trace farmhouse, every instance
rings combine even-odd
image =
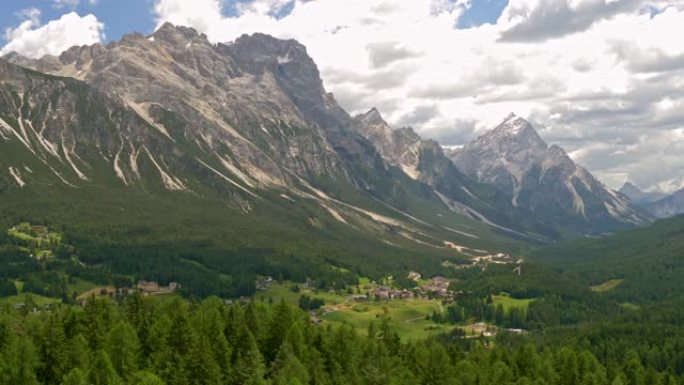
[[[264,276],[266,277],[259,278],[256,282],[256,289],[259,291],[265,291],[274,283],[274,279],[273,278],[269,276]],[[307,287],[308,287],[308,282],[306,283]]]
[[[140,280],[137,285],[137,289],[141,292],[146,295],[169,294],[175,292],[181,288],[180,284],[176,282],[170,282],[168,286],[163,286],[158,283],[154,281],[150,281]]]

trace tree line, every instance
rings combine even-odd
[[[4,305],[0,311],[0,383],[22,385],[52,384],[59,385],[131,385],[298,384],[372,384],[477,385],[481,384],[634,385],[682,385],[682,367],[658,364],[658,354],[649,359],[642,350],[627,349],[610,358],[597,353],[592,342],[574,343],[572,338],[562,338],[563,343],[539,344],[528,338],[502,334],[494,343],[477,339],[464,346],[462,337],[447,335],[423,341],[401,341],[390,326],[388,313],[369,324],[368,330],[362,332],[347,326],[335,327],[314,324],[304,311],[281,302],[272,304],[256,301],[227,303],[214,297],[201,301],[147,297],[136,294],[116,302],[106,298],[93,298],[84,306],[61,305],[51,310],[36,311],[27,307]],[[612,341],[615,346],[623,340],[614,333],[597,339],[596,344]],[[662,348],[681,351],[681,347],[670,344]]]

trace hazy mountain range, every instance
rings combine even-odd
[[[619,191],[624,195],[628,196],[632,201],[653,215],[659,218],[666,218],[684,213],[684,189],[677,190],[669,195],[661,192],[644,192],[637,186],[628,182],[623,185]]]

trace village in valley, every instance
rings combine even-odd
[[[394,300],[423,299],[429,299],[436,298],[446,300],[450,300],[454,298],[455,292],[449,290],[450,280],[444,277],[437,276],[428,280],[424,283],[411,290],[405,289],[396,289],[386,286],[368,287],[368,294],[352,295],[350,298],[356,301],[373,300]],[[418,283],[421,281],[421,274],[416,272],[410,272],[408,278]]]
[[[511,328],[501,328],[489,323],[472,321],[461,325],[438,323],[431,319],[432,315],[444,312],[446,307],[459,301],[459,297],[468,294],[458,290],[451,284],[457,281],[443,276],[423,277],[420,272],[410,271],[402,281],[411,280],[415,285],[398,285],[395,277],[386,277],[377,282],[362,277],[355,288],[349,288],[345,291],[323,290],[316,289],[311,281],[300,284],[289,282],[280,282],[270,277],[262,277],[256,281],[257,291],[256,298],[273,301],[284,300],[289,303],[302,305],[302,298],[306,296],[306,305],[316,298],[319,305],[314,308],[307,308],[314,322],[320,324],[345,324],[364,329],[371,323],[388,316],[392,325],[403,337],[418,338],[456,330],[463,338],[492,338],[503,330],[516,334],[525,334],[526,330]],[[513,257],[507,254],[499,254],[473,256],[468,264],[458,265],[451,262],[444,262],[443,267],[456,269],[475,268],[484,270],[491,264],[510,266],[511,275],[522,275],[523,259]],[[502,304],[507,311],[513,307],[527,308],[529,301],[510,298],[505,292],[492,296],[495,305]]]
[[[362,330],[381,319],[388,320],[403,338],[420,338],[446,332],[453,332],[465,338],[491,338],[503,329],[513,333],[526,333],[518,329],[504,329],[487,323],[471,320],[457,325],[435,321],[434,315],[445,313],[446,307],[458,303],[460,297],[470,295],[458,290],[457,280],[446,276],[454,276],[449,272],[474,269],[486,270],[490,265],[509,266],[512,275],[521,275],[524,260],[503,253],[489,254],[479,250],[464,262],[444,261],[445,276],[440,275],[425,277],[420,272],[412,271],[401,277],[388,276],[376,281],[360,277],[357,285],[337,290],[325,290],[319,287],[311,280],[301,283],[279,281],[267,276],[259,277],[255,283],[257,293],[253,298],[271,301],[282,300],[308,311],[313,322],[319,324],[347,324]],[[71,279],[68,283],[69,294],[75,302],[84,306],[94,297],[109,297],[115,299],[138,293],[144,296],[176,296],[183,287],[177,282],[162,283],[150,280],[141,280],[118,286],[102,286],[79,279]],[[62,242],[61,234],[42,226],[22,223],[9,229],[8,233],[31,258],[44,263],[70,248]],[[13,303],[17,309],[50,310],[58,300],[36,295],[19,295]],[[513,307],[524,307],[529,303],[508,297],[504,292],[493,296],[494,305],[503,304],[507,310]],[[17,287],[20,293],[23,282],[18,282]],[[33,299],[37,300],[39,304],[33,304]],[[248,302],[252,298],[242,298]]]

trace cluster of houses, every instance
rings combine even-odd
[[[411,299],[415,298],[415,294],[411,291],[404,289],[393,289],[385,286],[381,286],[368,292],[368,295],[359,295],[355,296],[356,300],[375,299],[381,300],[404,299]]]
[[[144,295],[152,295],[169,294],[175,292],[182,287],[178,282],[170,282],[168,286],[164,286],[154,281],[150,281],[140,280],[137,285],[137,289]]]
[[[458,264],[450,261],[443,261],[442,266],[459,270],[463,269],[478,268],[482,269],[483,271],[487,269],[488,265],[492,264],[499,265],[517,265],[516,270],[520,275],[520,268],[524,262],[524,258],[515,258],[508,254],[500,253],[486,255],[474,256],[470,258],[469,263]]]
[[[420,290],[425,293],[434,295],[438,297],[443,298],[449,297],[450,293],[449,290],[449,286],[450,282],[447,278],[438,276],[431,279],[427,284],[420,287]]]
[[[492,325],[483,322],[479,322],[468,326],[472,334],[467,338],[487,337],[488,338],[495,337],[499,331],[505,331],[509,333],[523,335],[528,333],[526,330],[517,328],[503,328]]]
[[[379,300],[404,300],[418,298],[432,298],[453,299],[454,293],[449,290],[450,280],[444,277],[437,276],[429,280],[426,284],[422,285],[417,288],[412,290],[402,289],[396,289],[386,286],[381,286],[371,289],[365,294],[353,295],[349,298],[355,301],[364,301],[376,299]],[[420,280],[420,273],[411,272],[407,278],[417,281]]]
[[[268,276],[264,276],[266,277],[260,277],[256,280],[255,284],[258,291],[266,291],[275,281],[272,277]]]

